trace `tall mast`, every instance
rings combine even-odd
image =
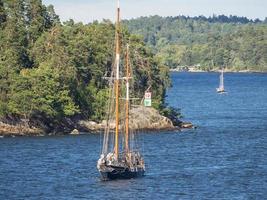
[[[120,79],[119,75],[120,67],[120,2],[121,1],[117,0],[117,11],[116,30],[116,59],[115,63],[116,69],[115,90],[116,96],[116,108],[115,112],[116,116],[116,122],[115,139],[115,156],[118,160],[119,144],[119,83]]]
[[[125,106],[126,114],[125,131],[125,152],[128,152],[129,150],[129,77],[130,79],[129,74],[130,76],[129,67],[129,46],[127,43],[126,56],[126,102]]]

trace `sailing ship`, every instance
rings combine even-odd
[[[224,88],[224,72],[222,68],[220,76],[220,81],[219,86],[217,89],[216,87],[217,93],[226,93],[225,89]]]
[[[110,77],[108,78],[110,87],[110,92],[107,111],[107,116],[102,149],[100,157],[97,163],[97,167],[100,173],[102,180],[127,179],[139,177],[143,176],[145,172],[145,167],[144,160],[135,141],[135,136],[133,132],[130,128],[129,120],[130,100],[130,83],[132,82],[129,55],[129,45],[127,45],[125,57],[125,67],[122,69],[121,62],[121,41],[120,34],[121,36],[120,27],[120,5],[119,0],[117,0],[117,17],[116,22],[115,45],[115,50],[116,48],[114,63]],[[125,77],[120,77],[124,71]]]

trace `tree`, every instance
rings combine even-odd
[[[228,68],[235,68],[237,62],[240,69],[262,70],[267,65],[265,60],[266,39],[265,35],[267,30],[266,23],[259,20],[251,20],[243,17],[219,15],[207,18],[202,16],[192,18],[183,16],[173,17],[158,17],[160,16],[144,17],[123,21],[128,26],[131,33],[140,34],[144,36],[145,43],[152,47],[154,52],[161,61],[161,63],[173,68],[181,59],[180,64],[185,65],[197,65],[201,64],[200,67],[205,70],[210,70],[224,66]],[[179,49],[180,46],[185,46],[187,50],[182,57]],[[153,37],[153,42],[149,39]]]
[[[6,1],[4,9],[6,16],[3,28],[0,32],[0,101],[0,116],[14,115],[23,118],[48,118],[55,122],[67,117],[75,117],[88,118],[100,121],[105,116],[105,106],[108,90],[108,82],[103,81],[102,77],[111,73],[114,57],[113,48],[115,28],[111,21],[106,20],[85,25],[71,21],[61,24],[52,6],[45,7],[40,0],[20,0],[16,1]],[[127,42],[131,45],[131,63],[135,81],[135,86],[137,97],[142,98],[145,90],[150,86],[153,91],[154,101],[153,106],[157,108],[163,108],[166,89],[170,84],[167,68],[158,61],[151,49],[146,46],[141,37],[130,34],[128,30],[122,27],[123,45]],[[157,24],[154,28],[160,31],[162,26]],[[150,37],[153,46],[157,38]],[[122,52],[126,49],[122,47]],[[157,21],[159,17],[154,19]]]
[[[6,21],[4,29],[1,32],[0,51],[1,49],[0,60],[0,97],[3,102],[1,106],[6,108],[6,102],[8,102],[11,90],[12,81],[18,74],[20,70],[24,66],[28,66],[28,61],[26,49],[27,43],[25,24],[24,15],[24,11],[23,1],[6,1],[5,4],[6,5],[5,9],[7,13]]]
[[[3,0],[0,0],[0,27],[3,28],[3,24],[6,20],[6,16],[7,18],[6,13],[4,6],[4,4]]]
[[[49,5],[46,7],[45,18],[45,26],[47,29],[51,29],[50,28],[60,24],[60,20],[58,15],[55,12],[54,7],[53,5]]]

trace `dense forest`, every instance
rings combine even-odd
[[[41,0],[20,0],[14,1],[0,0],[0,118],[15,117],[29,119],[37,118],[59,120],[63,118],[79,117],[98,121],[102,119],[105,113],[105,104],[108,91],[108,83],[101,78],[111,71],[113,59],[115,27],[113,23],[106,20],[85,25],[81,23],[76,23],[72,20],[61,23],[52,6],[44,6]],[[158,109],[163,108],[165,92],[170,83],[167,68],[159,62],[152,52],[145,44],[142,37],[130,34],[126,29],[122,29],[121,34],[123,45],[129,43],[131,47],[130,53],[135,83],[134,88],[136,97],[142,98],[145,90],[150,86],[153,92],[153,106]]]
[[[129,20],[125,20],[124,23],[129,29],[131,33],[142,35],[146,44],[150,46],[156,54],[159,61],[163,64],[173,68],[181,66],[192,66],[206,71],[224,68],[235,71],[247,70],[254,71],[267,71],[267,18],[263,21],[258,19],[252,20],[243,17],[218,15],[220,16],[206,17],[202,16],[196,17],[188,17],[184,16],[172,17],[163,17],[157,16],[145,17]]]

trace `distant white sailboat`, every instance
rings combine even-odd
[[[226,92],[224,88],[224,73],[223,69],[222,69],[220,77],[220,81],[219,88],[216,88],[218,94],[219,93],[226,93]]]

